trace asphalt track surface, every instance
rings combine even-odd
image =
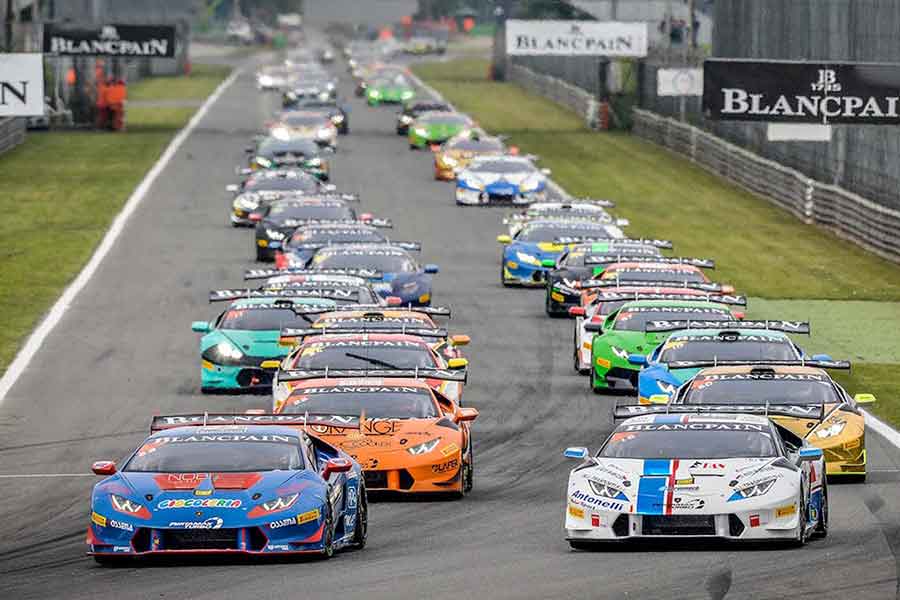
[[[563,538],[564,489],[570,463],[561,456],[565,445],[597,446],[611,429],[611,409],[621,398],[592,395],[586,379],[571,372],[571,321],[549,319],[542,313],[543,291],[506,289],[499,286],[499,247],[494,241],[504,209],[455,207],[451,185],[432,180],[430,152],[412,152],[394,132],[394,108],[370,109],[354,98],[350,136],[342,138],[333,176],[342,191],[361,192],[366,210],[394,219],[396,238],[423,240],[422,261],[440,264],[433,298],[454,308],[450,331],[471,333],[471,375],[465,401],[482,412],[474,427],[476,467],[475,491],[463,501],[381,501],[371,507],[369,545],[364,551],[340,554],[328,562],[209,561],[101,569],[83,553],[92,476],[0,478],[0,598],[375,598],[718,598],[891,598],[897,596],[900,544],[900,494],[897,473],[900,452],[870,433],[870,484],[831,486],[831,534],[799,551],[718,544],[686,545],[679,543],[614,547],[598,552],[572,552]],[[240,285],[242,270],[251,265],[252,233],[227,226],[228,196],[223,190],[243,156],[242,148],[275,106],[275,98],[256,93],[250,71],[245,71],[214,105],[160,177],[95,276],[79,296],[0,407],[0,472],[4,474],[88,474],[91,460],[123,457],[144,437],[151,414],[268,406],[264,396],[200,396],[198,342],[189,321],[213,317],[217,309],[205,303],[208,289]],[[665,231],[635,232],[665,237]]]

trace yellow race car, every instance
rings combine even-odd
[[[711,367],[713,361],[683,361],[668,367],[687,368],[705,367],[679,388],[671,404],[703,405],[704,410],[726,412],[779,413],[770,417],[785,428],[823,450],[826,463],[826,472],[829,477],[842,477],[864,480],[866,475],[865,422],[858,405],[876,402],[873,394],[859,393],[851,397],[824,369],[850,369],[848,361],[774,361],[726,366],[729,361],[718,361],[719,366]],[[649,397],[651,404],[668,403],[668,398],[662,395]]]
[[[442,144],[439,150],[434,153],[434,175],[437,180],[451,181],[455,179],[457,171],[466,167],[474,157],[480,156],[505,154],[506,150],[501,138],[490,136],[480,130],[472,129],[461,133],[451,138]]]

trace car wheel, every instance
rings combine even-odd
[[[821,506],[819,511],[818,520],[815,530],[816,536],[822,538],[827,537],[829,522],[829,515],[827,483],[823,483]]]
[[[256,252],[256,262],[269,262],[272,260],[267,250],[257,247]]]
[[[474,452],[471,438],[469,441],[468,455],[468,459],[465,463],[465,470],[464,491],[467,493],[471,492],[474,486]]]
[[[599,380],[597,376],[596,371],[592,365],[590,369],[591,386],[592,390],[595,394],[600,394],[604,392],[605,388],[599,385],[598,382]]]
[[[792,545],[796,547],[801,547],[806,545],[809,539],[808,532],[809,512],[805,491],[801,488],[800,498],[798,503],[799,507],[798,511],[799,519],[798,530]]]
[[[364,484],[360,482],[357,495],[358,499],[356,521],[352,545],[355,549],[359,550],[365,547],[367,540],[368,517],[367,506],[367,499],[366,490]]]
[[[580,364],[580,349],[578,343],[578,325],[577,320],[573,328],[573,345],[574,349],[573,354],[573,365],[575,372],[581,374],[584,372]]]
[[[326,505],[326,514],[323,535],[322,559],[326,560],[332,557],[334,553],[334,546],[333,537],[334,533],[333,522],[330,505]]]
[[[410,150],[418,150],[418,146],[414,144],[410,143],[409,146]]]
[[[500,278],[501,284],[505,287],[511,287],[512,285],[506,278],[504,272],[504,267],[502,263],[501,262],[500,271]],[[503,257],[501,257],[501,260],[503,260]]]

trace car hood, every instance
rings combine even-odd
[[[204,337],[203,350],[215,344],[225,340],[230,342],[245,354],[256,356],[279,356],[287,354],[288,348],[279,345],[280,330],[244,330],[220,329]]]

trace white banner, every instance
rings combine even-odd
[[[38,116],[44,114],[44,92],[43,55],[36,53],[14,53],[10,54],[0,53],[0,117]]]
[[[700,68],[684,68],[682,69],[661,69],[657,70],[658,96],[703,96],[703,70]]]
[[[647,55],[648,41],[647,22],[634,23],[585,21],[516,20],[506,20],[506,50],[508,55],[600,56],[617,57],[643,57]]]

